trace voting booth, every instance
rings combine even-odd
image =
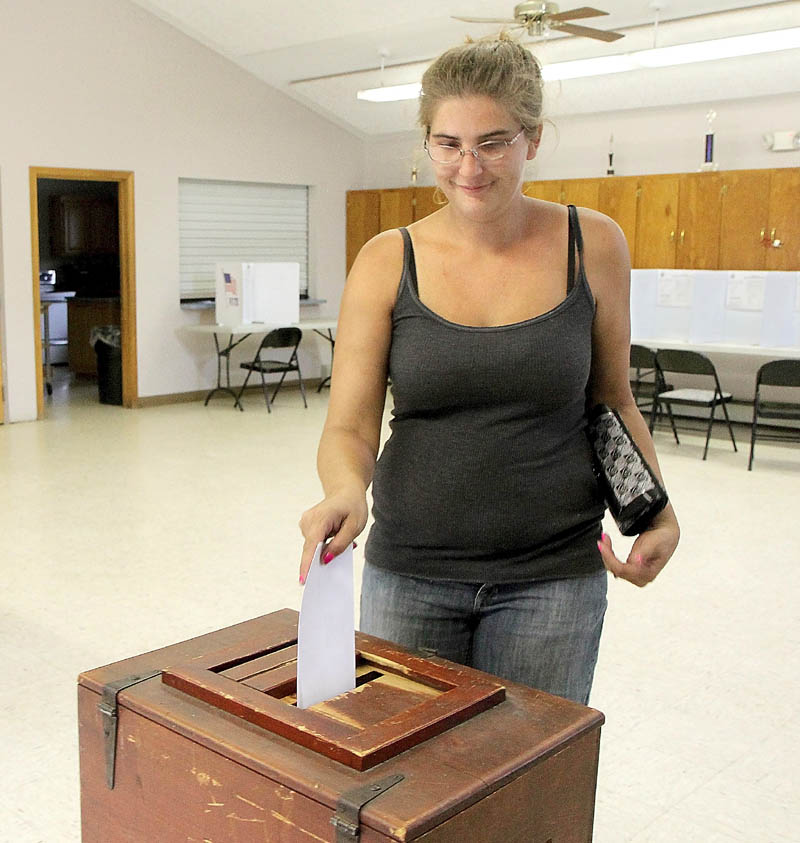
[[[285,608],[269,615],[81,674],[78,683],[82,832],[83,843],[209,841],[424,841],[428,843],[531,843],[584,843],[591,839],[602,715],[595,710],[437,658],[428,658],[359,632],[355,634],[356,688],[302,710],[295,705],[298,614]]]
[[[232,327],[252,323],[261,323],[277,326],[295,325],[299,320],[299,285],[300,265],[295,262],[223,262],[216,265],[216,324]]]

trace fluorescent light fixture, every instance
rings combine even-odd
[[[394,101],[409,100],[418,98],[421,88],[421,82],[407,84],[388,86],[357,91],[357,98],[363,100],[374,102],[389,102]]]
[[[631,55],[623,54],[619,55],[605,56],[587,59],[554,63],[543,66],[542,73],[544,81],[551,81],[571,79],[592,76],[597,76],[633,70],[641,67],[633,59]]]
[[[650,49],[633,53],[631,57],[640,65],[646,67],[661,67],[773,52],[800,47],[800,27],[789,29],[724,38],[667,47]]]
[[[604,75],[638,69],[663,67],[800,48],[800,27],[718,39],[639,51],[631,53],[549,64],[543,67],[543,77],[545,81],[552,81]],[[357,98],[374,102],[387,102],[418,98],[421,88],[420,82],[357,91]]]

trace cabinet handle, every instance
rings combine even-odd
[[[685,237],[685,231],[683,230],[681,230],[680,235],[680,243],[681,245],[684,243]]]
[[[675,232],[673,229],[670,233],[670,242],[674,243],[675,241]]]
[[[770,246],[773,248],[781,248],[783,244],[783,241],[775,238],[776,232],[776,228],[772,228],[770,235]]]

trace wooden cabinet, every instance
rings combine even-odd
[[[676,240],[675,267],[710,270],[719,268],[720,230],[721,218],[722,178],[721,174],[712,172],[680,175],[678,222],[678,232]]]
[[[369,240],[380,232],[380,190],[359,190],[357,191],[348,191],[346,195],[346,271],[349,272],[361,247]]]
[[[543,200],[596,209],[617,221],[626,237],[634,268],[691,269],[800,270],[800,168],[769,169],[581,179],[529,181],[523,185],[523,194]],[[347,251],[349,269],[360,246],[379,231],[408,224],[438,209],[432,186],[348,192]]]
[[[370,239],[382,231],[405,226],[432,213],[442,207],[444,203],[436,201],[436,187],[412,187],[391,189],[348,191],[346,202],[347,213],[346,228],[346,268],[348,273],[361,247]]]
[[[87,298],[75,298],[68,301],[68,356],[69,366],[75,374],[97,376],[96,352],[89,344],[91,329],[96,326],[121,325],[121,315],[120,300],[116,298],[91,299]]]
[[[769,241],[766,251],[766,270],[788,271],[800,269],[800,167],[771,170],[770,177],[769,208],[766,230]]]
[[[639,182],[639,194],[637,212],[635,247],[633,255],[633,266],[639,268],[673,268],[675,264],[676,235],[680,178],[676,175],[642,177]]]
[[[765,269],[766,257],[765,239],[768,219],[770,171],[765,170],[753,171],[744,170],[723,173],[720,233],[720,266],[745,270]]]
[[[562,203],[562,186],[560,181],[554,180],[545,180],[543,181],[531,181],[523,184],[523,193],[528,196],[546,201],[557,203]]]
[[[636,239],[637,215],[639,192],[639,177],[614,177],[601,179],[598,189],[598,201],[597,210],[615,220],[622,230],[626,239],[631,257],[634,255]]]
[[[116,254],[119,249],[118,211],[116,202],[112,198],[80,195],[63,195],[52,198],[50,208],[52,245],[53,255],[60,256]]]

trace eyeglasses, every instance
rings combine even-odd
[[[524,132],[524,127],[510,140],[489,140],[479,144],[472,148],[466,149],[453,142],[445,140],[431,144],[427,138],[424,143],[424,147],[433,162],[446,164],[456,164],[469,152],[480,162],[495,161],[502,159],[510,146],[514,144]]]

